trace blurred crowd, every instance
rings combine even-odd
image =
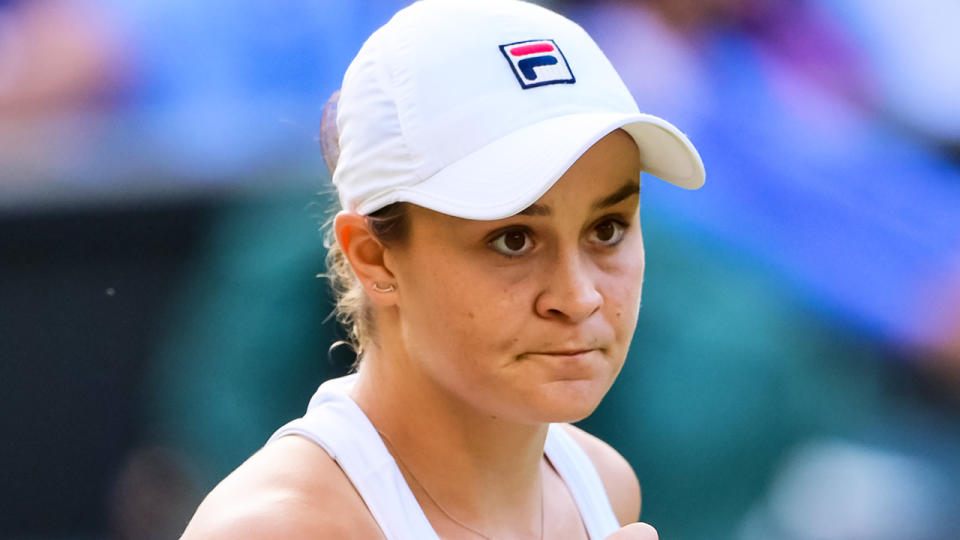
[[[605,50],[644,110],[680,125],[700,149],[707,171],[707,186],[692,196],[662,182],[645,182],[643,210],[649,260],[643,311],[628,365],[607,401],[584,425],[613,443],[634,465],[644,487],[644,515],[667,539],[947,539],[960,530],[960,186],[960,32],[960,4],[947,0],[555,0],[544,3],[582,24]],[[142,438],[121,464],[104,503],[111,538],[175,537],[203,492],[263,443],[273,430],[298,412],[321,379],[343,372],[350,361],[326,350],[336,337],[322,280],[322,246],[316,229],[333,203],[316,135],[323,105],[365,37],[407,2],[399,0],[232,1],[0,0],[0,212],[21,213],[63,204],[117,204],[142,198],[254,189],[256,201],[225,205],[204,239],[202,254],[169,300],[168,318],[156,331],[141,403]],[[39,530],[0,530],[0,536],[42,536]]]

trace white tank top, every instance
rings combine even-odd
[[[337,462],[359,493],[388,540],[439,540],[397,465],[374,426],[348,394],[357,375],[349,375],[324,382],[311,399],[306,414],[279,429],[268,442],[293,433],[316,442]],[[590,458],[561,425],[550,424],[545,445],[545,454],[572,494],[591,540],[603,539],[620,528],[601,480]]]

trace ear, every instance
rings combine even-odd
[[[372,232],[365,217],[352,212],[340,211],[334,219],[334,229],[337,240],[353,271],[373,302],[382,305],[394,305],[396,280],[384,262],[385,247]]]

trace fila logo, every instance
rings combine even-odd
[[[549,40],[531,40],[501,45],[500,49],[508,61],[518,81],[523,89],[527,89],[550,84],[572,84],[576,82],[564,55],[554,41]]]

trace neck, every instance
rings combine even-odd
[[[540,528],[543,448],[547,429],[547,424],[519,424],[492,417],[471,407],[442,388],[399,356],[386,357],[381,349],[374,349],[363,361],[352,396],[382,434],[424,510],[433,503],[440,512],[466,524],[487,536],[514,536],[518,530],[530,531],[530,537]],[[415,484],[419,484],[426,493],[418,493]],[[499,534],[505,530],[515,531],[509,535]]]

